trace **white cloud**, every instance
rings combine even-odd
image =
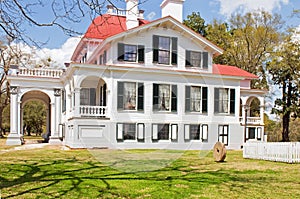
[[[244,13],[250,11],[258,10],[259,9],[270,12],[277,8],[280,9],[282,4],[288,4],[290,0],[215,0],[220,6],[220,14],[224,15],[227,17],[236,12],[240,12]]]
[[[66,40],[66,41],[60,48],[56,49],[52,49],[44,48],[40,50],[38,49],[36,49],[36,54],[39,59],[44,59],[51,58],[52,62],[53,60],[53,65],[60,68],[64,67],[64,63],[66,63],[70,62],[71,57],[77,45],[81,38],[77,37],[72,37]]]

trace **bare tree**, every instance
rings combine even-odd
[[[39,45],[39,43],[29,36],[26,27],[30,26],[41,27],[56,27],[62,30],[67,35],[73,36],[81,33],[74,28],[74,23],[80,23],[84,18],[89,17],[92,19],[97,15],[101,15],[107,4],[113,5],[116,8],[115,4],[123,1],[121,0],[49,0],[33,0],[29,1],[25,0],[12,0],[8,1],[0,1],[0,17],[1,21],[0,26],[0,34],[8,36],[14,40],[25,42],[27,44],[32,45]],[[48,14],[47,20],[43,19],[37,14],[41,12],[45,12],[45,10]]]

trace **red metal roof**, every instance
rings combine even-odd
[[[126,18],[125,16],[121,16],[106,14],[96,17],[89,27],[84,36],[86,38],[90,38],[105,39],[109,37],[125,31],[127,30],[126,23]],[[139,25],[141,25],[149,23],[149,21],[143,20],[139,20]]]
[[[233,66],[223,65],[217,64],[213,64],[213,74],[223,75],[232,76],[236,76],[243,77],[251,79],[256,79],[259,77],[255,75],[237,67]]]

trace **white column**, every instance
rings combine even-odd
[[[9,145],[20,145],[22,144],[20,132],[18,129],[19,127],[19,120],[18,118],[20,113],[19,112],[20,107],[18,101],[18,87],[15,87],[11,86],[10,91],[11,95],[10,93],[10,133],[7,138],[6,144]]]
[[[60,100],[61,90],[59,89],[54,89],[54,103],[51,103],[51,135],[49,141],[50,144],[61,144],[61,140],[59,138],[59,132],[60,114]]]
[[[79,109],[80,107],[80,88],[75,88],[74,91],[75,104],[74,105],[75,111],[74,115],[75,117],[79,117],[80,115]]]
[[[264,125],[264,105],[260,105],[260,124],[263,125]]]

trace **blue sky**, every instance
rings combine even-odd
[[[300,9],[300,0],[185,0],[183,14],[185,20],[187,18],[185,17],[193,12],[200,12],[201,17],[204,18],[207,23],[210,23],[214,18],[218,19],[225,20],[232,14],[236,12],[242,12],[255,10],[261,8],[265,9],[267,11],[281,14],[286,22],[295,26],[300,26],[300,19],[293,19],[289,18],[294,8],[295,9]],[[60,48],[66,41],[69,37],[65,35],[62,31],[56,28],[40,28],[28,27],[27,32],[34,38],[39,41],[47,42],[44,48],[55,49]],[[145,14],[144,15],[146,19],[155,19],[159,18],[161,14],[160,7],[162,0],[140,0],[141,4],[139,8],[145,10]],[[85,32],[90,23],[90,19],[88,18],[78,24],[73,24],[75,29],[81,32]],[[49,13],[45,7],[45,10],[40,10],[35,16],[40,20],[45,20],[49,17]],[[125,8],[125,0],[112,0],[113,2],[117,2],[118,7]]]

